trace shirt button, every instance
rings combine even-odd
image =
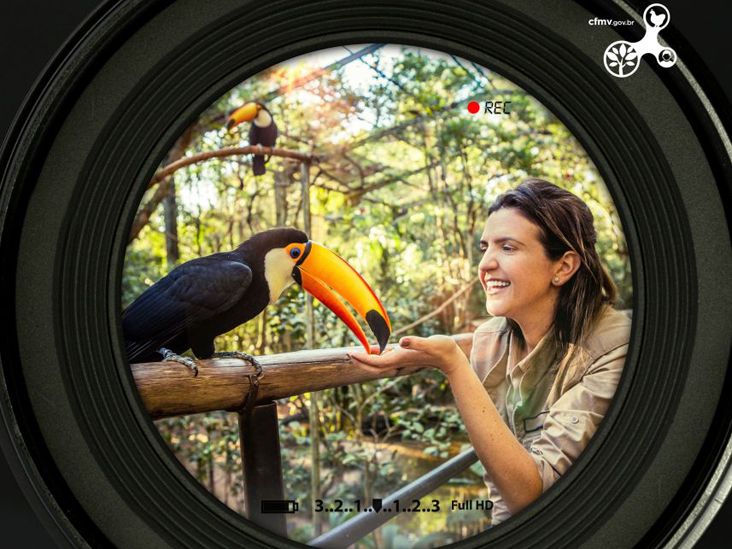
[[[579,420],[577,416],[571,416],[570,420],[572,424],[575,424],[579,423]]]

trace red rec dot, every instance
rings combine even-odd
[[[471,114],[475,114],[480,110],[480,106],[478,102],[474,101],[472,101],[468,103],[467,109]]]

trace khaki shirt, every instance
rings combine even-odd
[[[518,347],[505,318],[495,317],[481,325],[474,334],[471,355],[471,364],[509,428],[534,459],[543,482],[543,491],[547,490],[575,461],[597,429],[608,408],[621,375],[628,347],[631,320],[629,314],[607,307],[589,335],[573,357],[565,356],[557,357],[557,350],[548,337],[544,337],[526,357],[516,363]],[[498,491],[486,473],[484,478],[494,504],[492,512],[492,525],[498,524],[511,516]],[[560,367],[567,359],[571,360],[561,378],[557,374]]]

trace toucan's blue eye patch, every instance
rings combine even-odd
[[[301,252],[301,250],[297,248],[293,248],[290,252],[290,256],[293,258],[297,258],[300,256]]]

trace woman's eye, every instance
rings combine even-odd
[[[503,245],[502,247],[503,251],[508,252],[510,252],[514,251],[514,247],[513,247],[509,245]]]

